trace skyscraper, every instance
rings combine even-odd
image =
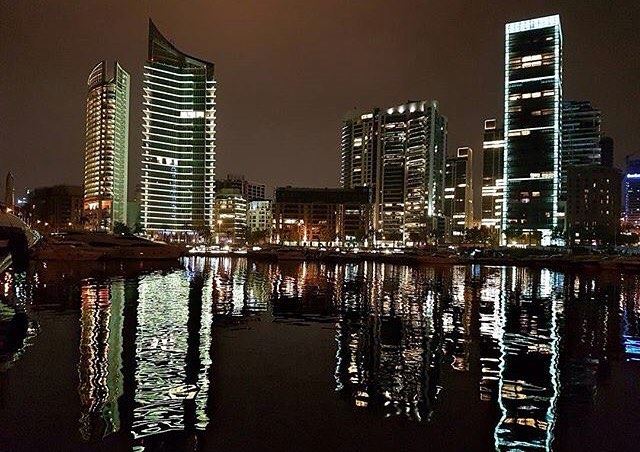
[[[128,165],[129,112],[130,75],[116,61],[112,75],[108,74],[106,61],[101,61],[91,71],[87,81],[88,88],[86,114],[86,135],[85,150],[83,215],[88,228],[96,230],[101,229],[112,230],[115,222],[126,224],[127,203]]]
[[[504,160],[504,133],[502,128],[498,128],[496,119],[489,119],[484,121],[482,180],[482,199],[481,204],[482,210],[481,225],[489,228],[493,231],[499,231],[501,226],[504,180],[503,182]]]
[[[376,108],[368,112],[349,115],[343,123],[341,138],[341,184],[343,188],[372,187],[374,204],[373,225],[377,238],[386,241],[403,242],[421,240],[426,229],[431,228],[433,218],[441,215],[443,210],[444,174],[447,128],[447,118],[441,115],[437,101],[410,101],[405,104],[383,110]]]
[[[594,165],[601,165],[601,153],[600,138],[601,112],[593,107],[589,101],[581,101],[563,100],[562,105],[562,161],[561,196],[562,202],[566,203],[568,169],[573,166]]]
[[[215,90],[214,67],[212,63],[189,56],[176,49],[157,29],[150,20],[148,60],[145,66],[143,87],[144,91],[143,124],[141,225],[148,234],[183,240],[194,234],[198,229],[213,229],[213,213],[215,186]]]
[[[578,101],[564,100],[562,103],[562,161],[563,173],[568,166],[581,165],[599,165],[601,161],[600,131],[601,121],[601,112],[593,107],[589,101]]]
[[[451,219],[452,233],[454,240],[459,239],[464,235],[465,229],[473,227],[472,180],[472,149],[467,147],[458,148],[456,157],[450,157],[446,158],[445,172],[444,215]]]
[[[504,167],[505,187],[502,223],[503,241],[509,233],[528,235],[544,245],[551,243],[551,235],[554,228],[562,223],[562,212],[559,202],[561,171],[562,46],[562,36],[559,16],[555,15],[506,24],[505,49],[505,118],[504,122],[505,138],[505,154]]]
[[[614,163],[614,140],[610,137],[603,134],[600,139],[599,146],[600,144],[601,158],[601,165],[609,167],[613,167]]]

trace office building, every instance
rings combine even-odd
[[[145,66],[143,83],[144,95],[143,121],[141,223],[147,234],[178,240],[189,240],[197,230],[206,229],[213,230],[213,215],[215,184],[215,93],[214,64],[185,54],[164,38],[150,21],[148,59]]]
[[[640,228],[640,155],[632,155],[626,157],[626,169],[624,177],[624,220],[627,225],[636,228]]]
[[[563,100],[562,107],[562,156],[561,163],[562,169],[561,192],[561,200],[566,202],[566,189],[568,168],[577,165],[599,165],[601,161],[600,133],[601,119],[601,112],[593,107],[589,101],[581,101]]]
[[[126,224],[127,220],[128,154],[129,128],[129,108],[130,76],[118,62],[114,63],[113,70],[110,75],[106,61],[101,61],[90,72],[87,82],[87,88],[85,150],[84,154],[83,215],[86,228],[94,230],[112,230],[115,223]]]
[[[341,138],[341,187],[346,188],[366,187],[372,189],[374,206],[373,227],[378,240],[401,243],[422,241],[426,230],[432,229],[433,219],[443,213],[444,174],[447,128],[447,119],[441,115],[437,101],[410,101],[405,104],[383,110],[376,108],[367,112],[348,115],[343,124]]]
[[[272,221],[272,202],[269,200],[255,200],[247,202],[247,216],[248,238],[250,241],[261,242],[269,242],[271,237]]]
[[[591,165],[570,166],[567,171],[566,233],[569,243],[584,244],[593,244],[614,243],[620,226],[621,194],[622,181],[620,171],[616,169],[597,164]]]
[[[247,201],[238,190],[224,188],[217,191],[214,203],[214,208],[215,228],[214,233],[217,243],[229,245],[243,245],[246,243],[247,225]]]
[[[503,129],[498,127],[496,119],[487,119],[484,123],[482,166],[481,219],[481,226],[489,228],[493,233],[499,233],[501,225],[502,209],[504,186],[503,176],[504,166],[504,133]]]
[[[260,200],[266,199],[266,185],[264,184],[247,181],[244,175],[234,175],[228,174],[225,179],[220,179],[216,181],[216,189],[223,189],[223,188],[239,190],[242,195],[247,201]]]
[[[276,189],[273,211],[274,239],[277,243],[318,245],[337,244],[362,244],[366,242],[371,234],[370,230],[372,209],[371,193],[368,188],[363,187],[348,189],[318,188],[302,188],[284,187]]]
[[[504,176],[505,182],[505,193],[503,199],[502,234],[503,242],[509,234],[528,236],[528,243],[551,244],[552,231],[564,222],[560,204],[561,152],[562,59],[562,34],[559,16],[555,15],[506,24],[505,42],[505,118],[504,122],[505,144]]]
[[[466,228],[473,228],[472,179],[472,149],[468,147],[462,147],[457,150],[456,157],[447,157],[445,168],[444,216],[450,219],[451,223],[451,232],[454,240],[458,240],[462,238]]]

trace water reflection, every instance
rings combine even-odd
[[[78,357],[79,431],[83,441],[96,442],[110,435],[125,435],[132,444],[152,447],[159,439],[196,444],[211,422],[212,407],[215,403],[212,377],[212,332],[256,318],[300,329],[315,323],[334,330],[335,343],[316,346],[335,348],[335,364],[325,377],[334,380],[335,396],[356,409],[415,422],[433,422],[442,405],[457,400],[449,387],[454,377],[469,384],[477,399],[493,418],[493,446],[498,450],[551,449],[559,417],[570,415],[577,404],[593,404],[598,387],[608,380],[614,362],[640,360],[640,278],[630,275],[580,275],[519,268],[463,267],[417,268],[370,263],[336,265],[308,263],[280,265],[225,258],[186,260],[182,269],[93,276],[48,268],[30,269],[28,273],[3,275],[0,295],[3,306],[27,314],[35,325],[40,311],[79,309],[79,353]],[[2,351],[14,361],[23,351],[7,348],[5,340]]]

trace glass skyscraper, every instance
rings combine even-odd
[[[84,177],[84,198],[83,205],[85,224],[91,230],[112,230],[115,223],[127,223],[128,148],[129,130],[129,106],[130,76],[116,61],[114,65],[113,76],[109,77],[106,62],[102,61],[93,68],[87,81],[88,89],[86,113],[86,131]]]
[[[141,223],[147,234],[179,239],[186,239],[197,231],[212,229],[215,185],[215,93],[214,64],[195,58],[178,51],[149,21],[149,37],[148,60],[145,66],[143,87],[144,91],[141,204]]]
[[[505,55],[505,118],[504,122],[505,144],[504,174],[505,180],[502,225],[503,238],[511,233],[527,235],[542,244],[550,244],[553,229],[562,223],[563,213],[559,202],[561,171],[561,120],[562,98],[562,35],[559,15],[555,15],[506,24]]]

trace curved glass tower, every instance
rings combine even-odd
[[[115,223],[126,224],[128,171],[129,105],[130,75],[116,62],[113,69],[113,76],[109,77],[106,62],[101,60],[91,71],[87,81],[88,90],[87,99],[84,179],[84,201],[83,205],[85,224],[89,229],[97,230],[101,229],[112,230]]]
[[[150,20],[148,60],[145,66],[143,87],[144,91],[143,124],[141,222],[147,234],[184,241],[201,229],[211,229],[213,218],[213,202],[215,186],[215,84],[213,64],[187,55],[176,49],[157,29]]]

